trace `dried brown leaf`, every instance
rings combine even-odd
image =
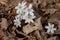
[[[60,34],[60,29],[59,29],[53,34]]]
[[[41,30],[43,29],[41,22],[41,18],[40,16],[37,20],[36,18],[35,25],[40,28],[38,29]]]
[[[43,9],[41,10],[45,11],[44,15],[47,14],[53,14],[58,10],[56,9]]]
[[[41,17],[39,18],[33,23],[27,25],[23,27],[23,32],[27,34],[28,34],[38,29],[38,30],[42,30],[41,19]]]
[[[5,29],[6,30],[8,26],[7,19],[6,18],[2,18],[1,27],[1,29]]]
[[[39,40],[43,40],[39,32],[39,30],[36,30],[34,33],[34,34],[37,38]]]
[[[7,1],[9,0],[0,0],[0,4],[1,2],[2,4],[7,5]]]
[[[56,40],[57,37],[56,36],[54,37],[48,38],[48,40]]]
[[[15,6],[23,0],[8,0],[8,3],[6,4],[10,5]]]
[[[47,40],[47,35],[45,35],[43,40]]]
[[[3,31],[1,29],[0,31],[0,38],[4,36],[5,35]]]
[[[26,34],[28,34],[34,31],[35,30],[39,29],[38,28],[37,26],[28,24],[29,25],[24,26],[23,28],[23,32]]]
[[[60,3],[56,3],[56,4],[55,8],[60,9]]]

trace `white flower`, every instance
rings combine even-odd
[[[16,19],[22,20],[19,15],[16,15],[15,18]]]
[[[35,16],[27,15],[26,17],[25,15],[23,19],[25,20],[25,23],[29,23],[34,21],[32,20],[36,17]]]
[[[20,11],[20,12],[26,8],[26,2],[22,1],[24,2],[17,4],[19,5],[14,8]],[[17,12],[18,12],[18,11],[17,10]]]
[[[14,25],[19,26],[20,26],[20,22],[21,20],[25,20],[25,23],[29,23],[34,21],[33,20],[35,17],[33,12],[35,11],[32,9],[32,4],[30,4],[27,8],[26,3],[27,2],[22,1],[24,2],[20,3],[15,7],[17,16],[15,16],[15,18],[14,23],[15,21]]]
[[[31,4],[26,8],[25,12],[28,16],[28,14],[33,15],[35,14],[33,13],[34,11],[32,8],[32,4]]]
[[[47,33],[55,33],[53,32],[57,29],[55,27],[54,29],[54,24],[52,24],[48,23],[48,26],[45,26],[46,30],[47,28]]]
[[[21,27],[20,23],[21,25],[21,23],[19,19],[15,19],[14,21],[14,25],[16,25],[16,27]]]
[[[24,12],[20,12],[19,10],[18,18],[19,16],[22,20],[25,15],[25,13]]]

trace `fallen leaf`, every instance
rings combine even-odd
[[[46,40],[56,40],[57,37],[56,36],[54,37],[49,38]]]
[[[56,3],[56,4],[55,8],[60,9],[60,3]]]
[[[40,28],[38,29],[41,30],[43,29],[41,22],[41,18],[40,16],[37,20],[36,18],[35,25]]]
[[[59,29],[53,34],[60,34],[60,29]]]
[[[1,29],[0,31],[0,38],[4,36],[5,35],[3,31]]]
[[[43,9],[41,10],[45,11],[44,15],[47,14],[53,14],[58,10],[56,9]]]
[[[41,19],[41,17],[39,18],[33,23],[27,25],[23,27],[23,32],[26,34],[28,34],[38,29],[38,30],[42,30]]]
[[[33,32],[33,31],[38,29],[39,28],[33,25],[27,24],[29,25],[27,25],[23,27],[23,31],[25,34],[29,34],[29,33]]]
[[[43,40],[39,32],[39,30],[36,30],[34,33],[34,34],[38,40]]]
[[[1,2],[2,4],[7,5],[7,1],[9,0],[0,0],[0,4]]]
[[[47,35],[45,35],[43,40],[47,40]]]
[[[5,29],[6,30],[8,26],[7,19],[6,18],[2,18],[1,27],[1,29]]]

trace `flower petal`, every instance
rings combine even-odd
[[[48,26],[51,26],[50,22],[49,24],[48,22]]]
[[[49,27],[47,26],[44,27],[47,29],[49,29]]]
[[[32,4],[30,4],[29,6],[30,10],[32,8]]]
[[[55,28],[51,29],[54,31],[57,29]]]
[[[49,31],[51,30],[47,30],[47,33],[51,32]]]
[[[51,33],[54,33],[53,29],[52,31],[51,29]]]
[[[54,27],[54,24],[50,25],[53,27]]]

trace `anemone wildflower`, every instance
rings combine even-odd
[[[21,27],[21,23],[19,19],[14,19],[14,25],[17,27]]]
[[[54,29],[54,24],[52,24],[48,23],[48,26],[45,26],[46,30],[47,28],[47,33],[55,33],[53,32],[57,29],[55,27]]]

